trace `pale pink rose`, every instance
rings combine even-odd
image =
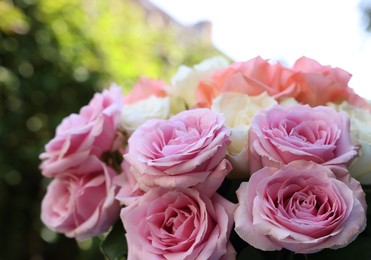
[[[295,63],[292,68],[295,72],[299,72],[295,76],[295,84],[299,85],[301,91],[296,98],[299,102],[313,106],[325,105],[329,102],[340,103],[347,100],[351,104],[363,107],[368,106],[367,102],[355,93],[348,85],[351,75],[351,74],[339,68],[334,68],[330,66],[324,66],[312,59],[305,57],[300,57]]]
[[[366,227],[366,206],[365,195],[359,182],[349,176],[343,182],[337,179],[329,168],[312,162],[302,161],[295,161],[280,169],[266,167],[253,174],[248,182],[243,182],[237,191],[239,204],[235,214],[235,230],[240,237],[248,243],[257,248],[266,251],[280,250],[285,248],[296,253],[314,253],[326,248],[334,249],[344,247],[351,243]]]
[[[147,99],[151,96],[161,97],[165,97],[168,96],[167,91],[166,93],[165,87],[167,86],[165,82],[158,80],[148,78],[144,77],[141,77],[136,84],[133,89],[129,94],[124,97],[124,100],[125,104],[130,104],[135,103],[141,100]]]
[[[43,199],[41,207],[41,218],[44,224],[51,229],[64,234],[68,237],[73,237],[80,240],[95,236],[107,231],[112,224],[116,221],[119,215],[120,205],[115,199],[117,187],[112,184],[112,180],[116,173],[95,157],[90,157],[80,167],[75,170],[85,174],[76,174],[72,171],[58,176],[52,180],[47,189],[47,193]]]
[[[344,112],[336,112],[333,108],[321,106],[313,108],[307,105],[301,105],[286,107],[280,105],[276,105],[266,110],[263,110],[255,116],[251,123],[249,140],[250,154],[250,172],[253,173],[265,166],[269,166],[279,168],[288,163],[297,160],[303,160],[312,161],[332,168],[340,177],[347,174],[347,167],[357,155],[357,147],[352,145],[350,135],[350,121],[348,115]]]
[[[133,173],[131,172],[130,165],[125,159],[121,164],[121,166],[122,172],[114,178],[114,184],[119,187],[119,190],[116,196],[116,199],[123,205],[128,205],[137,199],[145,193],[144,191],[140,189],[139,184],[136,179]]]
[[[198,106],[206,107],[210,107],[213,99],[221,93],[228,92],[236,92],[246,94],[250,96],[256,96],[264,92],[278,100],[284,97],[295,97],[300,91],[297,85],[295,85],[292,79],[294,72],[290,69],[278,63],[271,63],[259,57],[243,62],[237,62],[224,69],[219,70],[210,77],[206,79],[201,80],[196,91],[196,97]]]
[[[43,175],[49,177],[53,177],[81,164],[86,158],[93,155],[99,157],[105,152],[114,149],[115,140],[119,137],[116,133],[116,128],[120,121],[120,113],[123,101],[120,87],[113,85],[110,89],[102,91],[104,93],[96,93],[93,98],[87,106],[82,107],[79,114],[72,114],[63,120],[57,128],[55,137],[46,144],[45,151],[39,157],[43,160],[40,166]]]
[[[124,155],[124,159],[128,161],[131,166],[131,170],[140,184],[141,189],[159,186],[164,187],[193,187],[208,191],[212,195],[221,184],[225,177],[231,169],[230,163],[225,159],[227,145],[231,144],[229,137],[231,133],[229,129],[223,125],[225,120],[222,115],[207,109],[194,109],[182,112],[168,120],[154,120],[148,121],[137,129],[128,140],[129,152]]]
[[[182,188],[171,190],[156,188],[149,191],[138,200],[121,210],[121,218],[125,229],[128,246],[128,260],[157,259],[181,259],[185,260],[200,259],[225,259],[234,255],[234,250],[229,241],[229,237],[233,223],[233,215],[236,205],[228,201],[216,193],[210,198],[199,192],[194,189],[186,188]]]

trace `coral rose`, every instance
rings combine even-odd
[[[291,97],[303,104],[308,104],[311,106],[325,105],[329,102],[338,102],[347,101],[356,106],[371,109],[366,100],[356,94],[348,85],[351,74],[339,68],[333,68],[330,66],[324,66],[316,61],[306,57],[302,57],[296,61],[292,67],[287,67],[278,62],[275,63],[265,60],[258,56],[245,62],[237,62],[223,69],[218,70],[208,78],[201,79],[196,90],[196,98],[198,106],[210,107],[213,99],[221,93],[226,92],[237,92],[253,96],[266,92],[280,103],[285,98]]]
[[[160,97],[164,97],[168,96],[167,92],[166,91],[166,83],[160,80],[157,80],[145,77],[141,77],[135,85],[133,89],[129,94],[125,95],[124,100],[125,104],[132,104],[137,102],[148,98],[151,96]]]
[[[300,93],[295,97],[299,102],[313,106],[325,105],[329,102],[339,103],[344,101],[348,101],[356,106],[368,107],[367,102],[356,94],[348,85],[351,75],[351,74],[342,69],[329,66],[324,66],[312,59],[305,57],[300,57],[294,64],[292,68],[296,73],[294,77],[295,84],[300,85]]]
[[[228,92],[236,92],[245,94],[251,96],[256,96],[264,92],[278,100],[284,97],[294,97],[298,94],[300,90],[296,84],[291,80],[294,73],[291,69],[285,67],[279,63],[271,63],[259,57],[255,58],[244,62],[237,62],[224,69],[221,69],[215,72],[211,77],[201,80],[196,91],[196,98],[198,103],[204,107],[210,107],[213,99],[221,93]]]

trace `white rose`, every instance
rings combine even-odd
[[[351,135],[353,144],[360,145],[359,157],[354,160],[349,167],[349,171],[352,176],[360,181],[361,184],[371,184],[371,160],[370,162],[371,154],[371,115],[370,111],[365,109],[356,107],[346,102],[344,102],[339,105],[337,105],[330,103],[328,105],[333,107],[339,111],[344,111],[348,113],[351,121]]]
[[[148,99],[141,100],[135,103],[124,105],[123,107],[121,119],[121,125],[130,135],[141,125],[147,121],[151,119],[167,119],[170,115],[170,97],[157,97],[152,95]]]
[[[286,106],[284,107],[289,107],[301,104],[296,100],[297,99],[290,97],[288,97],[283,99],[278,103],[281,105]]]
[[[188,108],[193,107],[196,103],[196,89],[201,79],[210,77],[214,72],[229,65],[228,61],[222,57],[215,57],[210,59],[205,60],[191,68],[187,66],[180,66],[177,72],[173,77],[171,81],[172,85],[169,87],[168,91],[171,97],[177,98],[181,98],[185,103]]]
[[[249,167],[247,158],[248,156],[248,134],[251,122],[256,113],[263,109],[271,106],[277,104],[277,102],[265,92],[257,96],[249,96],[241,93],[227,92],[216,97],[213,101],[211,109],[223,114],[226,120],[226,125],[232,130],[231,143],[228,147],[228,158],[234,166],[234,172],[240,177],[247,177],[249,173]]]

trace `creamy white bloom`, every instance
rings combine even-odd
[[[171,85],[168,89],[169,94],[173,98],[181,98],[185,102],[187,107],[189,108],[193,107],[196,103],[196,89],[200,80],[204,78],[210,77],[216,70],[226,67],[229,65],[228,61],[222,57],[215,57],[210,59],[205,60],[198,64],[192,67],[184,66],[180,66],[177,72],[171,80]]]
[[[135,131],[137,127],[138,127],[147,121],[153,119],[167,119],[170,115],[170,97],[157,97],[152,95],[148,98],[137,102],[136,103],[124,105],[122,112],[121,121],[121,126],[130,134]]]
[[[248,152],[248,134],[251,122],[256,113],[263,109],[271,106],[277,104],[277,102],[265,92],[257,96],[249,96],[241,93],[227,92],[216,97],[213,101],[211,110],[219,112],[223,114],[226,120],[226,125],[232,130],[231,143],[228,147],[228,156],[234,167],[235,172],[238,172],[239,177],[242,177],[241,173],[244,172],[247,177],[248,171],[248,164],[247,160]]]
[[[290,97],[286,97],[288,98],[285,98],[281,100],[280,100],[279,104],[285,106],[285,107],[289,107],[301,104],[296,100],[297,99]]]
[[[356,107],[346,102],[344,102],[339,105],[336,105],[330,102],[328,105],[333,107],[339,111],[344,111],[348,113],[351,121],[351,136],[353,144],[361,146],[359,152],[359,157],[354,160],[349,167],[349,171],[352,176],[357,179],[363,184],[371,184],[371,160],[370,162],[371,154],[371,114],[368,110],[361,108]]]
[[[228,152],[233,155],[239,154],[247,144],[248,132],[249,127],[251,121],[257,112],[261,110],[277,103],[274,99],[266,94],[266,91],[258,96],[249,96],[244,94],[231,92],[227,92],[220,95],[213,100],[212,110],[219,112],[223,114],[226,120],[226,125],[232,129],[232,144],[228,147]]]

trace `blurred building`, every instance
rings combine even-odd
[[[130,0],[140,6],[144,10],[148,25],[158,30],[173,30],[176,35],[178,40],[183,44],[200,44],[200,43],[212,46],[212,25],[210,21],[202,21],[188,27],[178,22],[168,14],[155,5],[149,1],[145,0]]]

